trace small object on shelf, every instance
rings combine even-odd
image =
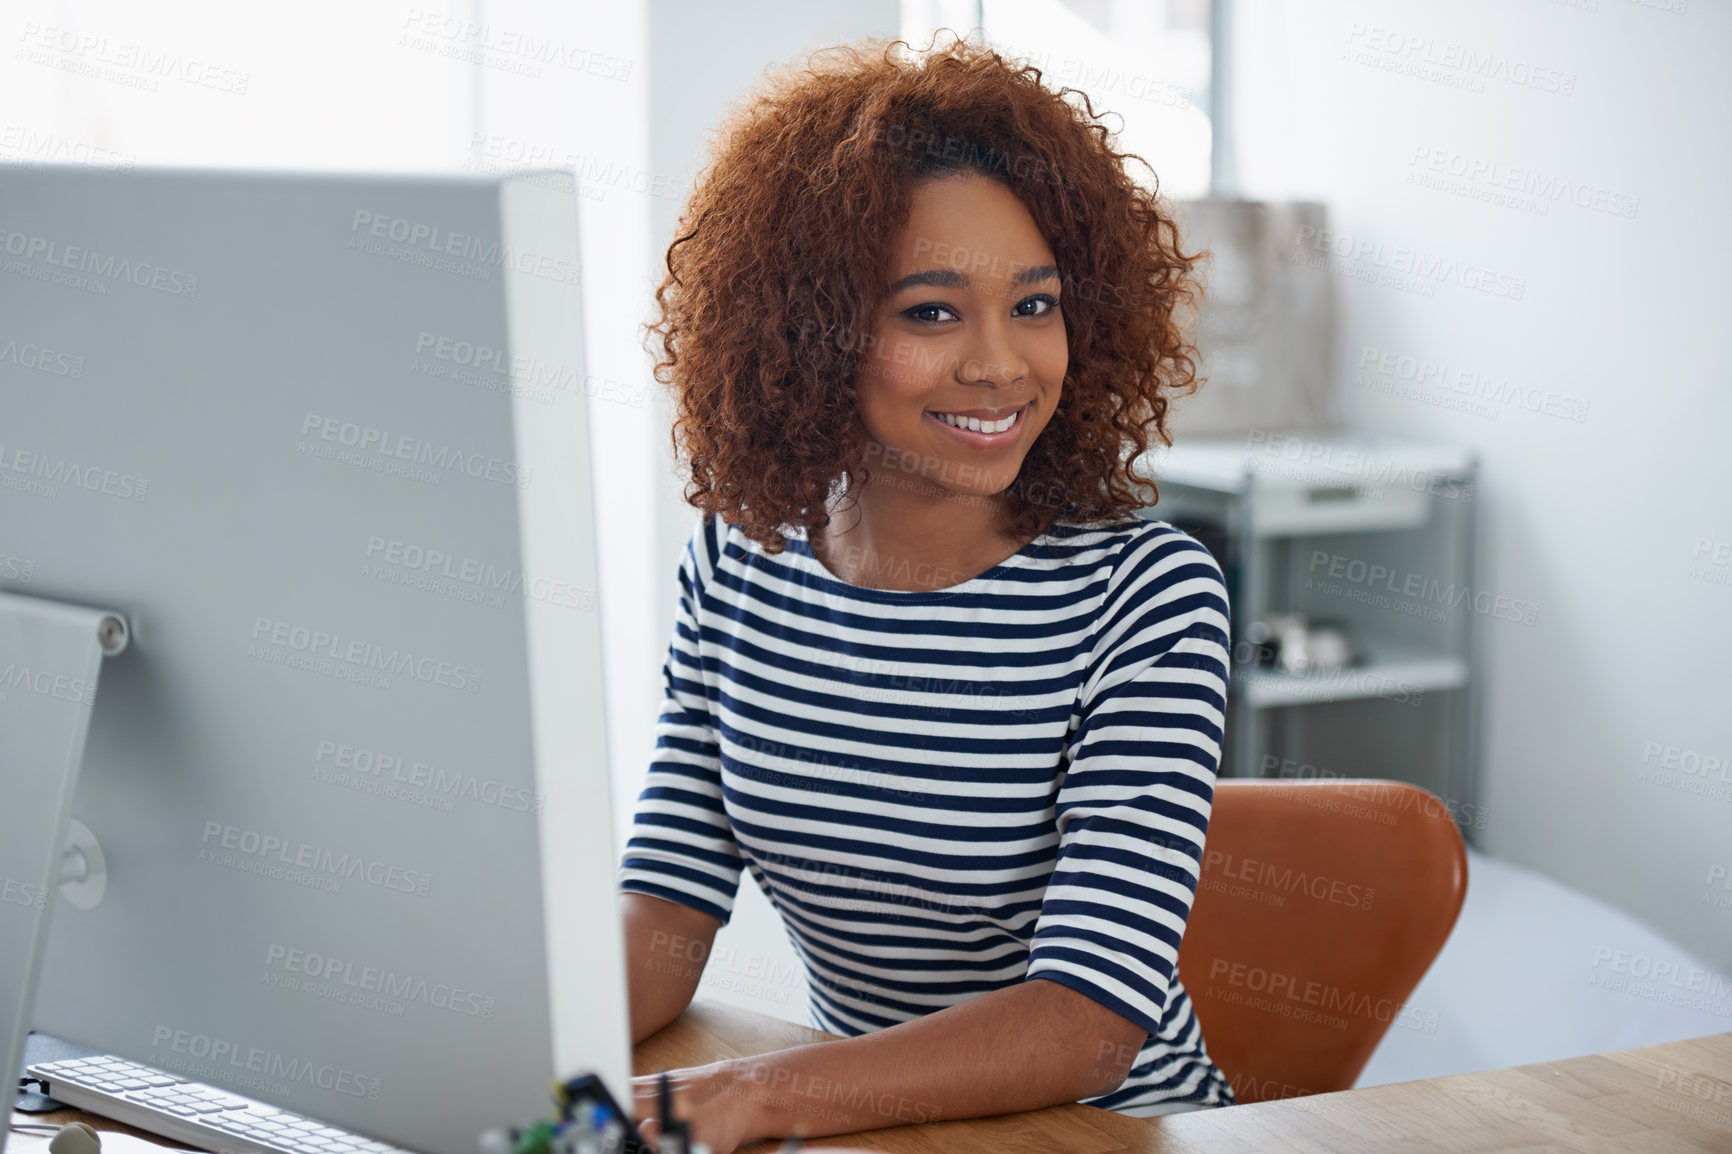
[[[1262,668],[1270,668],[1293,675],[1352,666],[1358,658],[1345,624],[1337,621],[1310,621],[1302,613],[1269,614],[1247,626],[1246,637],[1253,647],[1255,664]]]
[[[1313,624],[1307,635],[1307,669],[1331,669],[1346,668],[1357,664],[1359,659],[1344,623],[1319,621]]]
[[[1245,628],[1245,637],[1252,647],[1252,663],[1258,668],[1276,668],[1280,666],[1282,652],[1287,646],[1287,638],[1303,628],[1303,619],[1293,614],[1274,614],[1253,621]]]

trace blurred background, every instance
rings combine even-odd
[[[422,0],[421,5],[330,0],[262,7],[201,0],[24,0],[4,8],[0,159],[7,163],[486,171],[529,166],[575,168],[579,178],[608,663],[612,802],[622,840],[652,746],[679,557],[692,525],[668,443],[669,413],[640,342],[666,245],[708,139],[764,71],[838,40],[903,36],[922,46],[942,27],[983,38],[1089,98],[1181,218],[1189,247],[1209,250],[1199,334],[1208,384],[1179,410],[1156,509],[1216,549],[1233,583],[1236,669],[1224,775],[1399,778],[1425,784],[1455,816],[1473,848],[1469,901],[1451,941],[1361,1079],[1361,1085],[1569,1056],[1732,1029],[1732,423],[1731,222],[1715,199],[1732,184],[1723,131],[1732,101],[1732,7],[1703,0],[627,0]],[[767,903],[749,882],[705,976],[704,995],[804,1021],[801,969]]]

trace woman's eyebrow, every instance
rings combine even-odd
[[[899,279],[890,286],[889,293],[893,295],[907,288],[921,285],[969,289],[973,286],[967,275],[955,269],[930,269],[914,273]],[[1013,284],[1024,285],[1060,278],[1060,271],[1056,265],[1042,265],[1024,269],[1013,278]]]

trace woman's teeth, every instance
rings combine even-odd
[[[1008,430],[1016,421],[1018,414],[1014,413],[998,422],[984,421],[974,417],[967,417],[944,413],[935,413],[936,417],[943,422],[959,428],[986,433],[996,433]]]

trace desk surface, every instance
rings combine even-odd
[[[1559,1061],[1143,1120],[1075,1104],[1008,1116],[884,1129],[842,1139],[814,1140],[807,1148],[815,1153],[829,1145],[914,1154],[1339,1154],[1397,1149],[1406,1154],[1446,1154],[1490,1150],[1638,1152],[1732,1152],[1732,1032],[1666,1044]],[[634,1055],[638,1074],[785,1048],[831,1037],[801,1026],[713,1003],[699,1002],[671,1026],[641,1044]],[[126,1130],[106,1120],[66,1111],[31,1120],[63,1122],[81,1118],[100,1129]],[[13,1133],[8,1154],[46,1150],[46,1140]],[[775,1142],[743,1148],[753,1154],[776,1150]]]
[[[1016,1115],[884,1129],[842,1139],[814,1140],[806,1149],[820,1151],[828,1144],[914,1154],[1051,1154],[1057,1150],[1082,1154],[1323,1154],[1399,1150],[1406,1154],[1444,1154],[1491,1150],[1636,1152],[1732,1151],[1732,1032],[1701,1038],[1574,1059],[1139,1120],[1076,1104]],[[638,1074],[779,1049],[830,1037],[803,1027],[702,1001],[636,1050]],[[742,1148],[755,1154],[776,1149],[772,1142]]]

